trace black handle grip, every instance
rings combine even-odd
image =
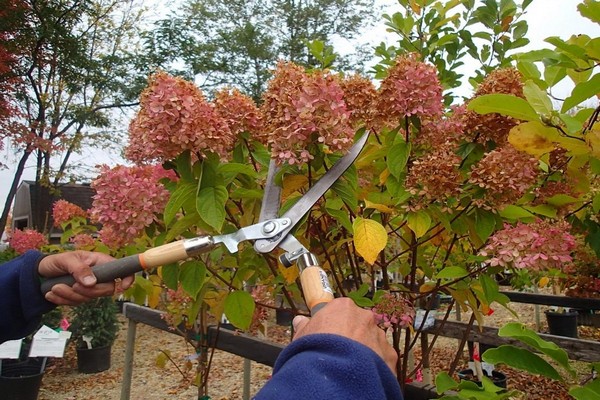
[[[117,278],[123,278],[143,270],[143,268],[140,262],[140,255],[134,255],[115,260],[104,264],[93,266],[92,270],[97,279],[98,284],[112,281]],[[42,294],[45,294],[51,290],[54,285],[59,284],[66,284],[70,287],[76,282],[72,275],[65,275],[59,277],[52,278],[42,282],[41,287]]]

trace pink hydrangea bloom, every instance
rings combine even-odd
[[[479,254],[489,257],[487,263],[492,266],[498,266],[518,268],[525,268],[535,271],[542,271],[552,269],[563,270],[569,268],[573,260],[571,254],[576,247],[576,239],[569,232],[571,227],[565,220],[559,221],[537,220],[530,224],[524,224],[520,222],[513,226],[505,224],[503,229],[497,232],[489,239],[489,243]]]
[[[400,327],[406,327],[413,324],[415,313],[414,308],[410,302],[402,296],[391,293],[386,293],[380,298],[378,303],[372,309],[378,324],[384,328],[388,328],[393,325],[397,325]]]
[[[9,246],[15,250],[18,254],[22,254],[29,250],[39,250],[43,246],[48,244],[48,241],[45,235],[35,230],[31,229],[26,229],[22,230],[16,229],[10,233],[8,241]]]
[[[434,66],[425,63],[419,60],[417,54],[402,55],[397,59],[395,64],[388,71],[388,75],[383,80],[378,91],[376,111],[378,117],[384,125],[395,127],[403,118],[415,115],[422,117],[428,117],[441,116],[443,109],[443,91],[437,75],[437,71]]]
[[[69,239],[72,244],[73,244],[76,249],[83,249],[85,250],[93,248],[95,244],[95,240],[91,235],[87,234],[78,234]]]
[[[207,102],[199,88],[192,83],[178,77],[174,77],[164,72],[158,72],[149,79],[149,87],[145,89],[140,98],[140,110],[130,124],[129,129],[129,145],[126,151],[126,156],[133,161],[139,163],[157,160],[161,162],[173,159],[185,150],[200,154],[207,152],[213,152],[224,158],[233,145],[234,138],[225,120],[218,116],[213,105]]]
[[[279,162],[292,164],[305,163],[313,158],[307,148],[314,143],[323,144],[333,151],[345,150],[351,145],[354,133],[350,123],[350,113],[343,99],[344,95],[337,78],[326,72],[318,71],[308,75],[301,66],[281,62],[263,97],[262,110],[266,118],[266,128],[273,153]]]
[[[172,172],[165,171],[159,166],[136,166],[132,167],[120,166],[111,169],[107,166],[100,166],[100,175],[91,185],[96,191],[90,215],[93,221],[103,225],[100,234],[101,240],[110,247],[118,247],[130,243],[135,239],[141,236],[145,228],[157,220],[157,214],[162,212],[169,198],[169,193],[157,179],[169,176]]]
[[[253,137],[260,140],[264,132],[262,116],[258,107],[250,97],[243,94],[238,89],[223,89],[215,92],[215,99],[213,103],[217,114],[225,120],[234,136],[239,136],[242,132],[247,132]]]
[[[76,217],[80,217],[87,218],[87,213],[80,207],[76,205],[65,200],[57,200],[53,205],[52,213],[53,213],[54,226],[59,227],[63,224]]]

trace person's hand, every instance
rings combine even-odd
[[[57,284],[44,296],[47,300],[58,305],[67,305],[74,306],[91,300],[94,298],[105,296],[110,296],[117,292],[123,291],[130,287],[133,282],[134,277],[130,276],[121,280],[105,283],[97,283],[96,278],[91,270],[91,266],[103,264],[113,260],[114,258],[108,255],[102,253],[85,251],[74,251],[50,255],[43,258],[40,262],[38,268],[38,273],[41,277],[48,278],[69,274],[73,276],[76,281],[72,288],[65,284]]]
[[[311,319],[301,316],[296,316],[293,321],[294,331],[295,331],[294,340],[300,337],[312,334],[320,334],[324,333],[340,335],[356,341],[368,347],[380,356],[396,376],[397,354],[387,340],[384,331],[377,326],[375,317],[372,311],[359,308],[350,298],[337,298],[318,311]]]

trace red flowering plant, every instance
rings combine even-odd
[[[8,242],[10,248],[14,249],[17,254],[22,254],[29,250],[40,250],[44,246],[48,245],[48,239],[45,235],[33,229],[26,229],[21,230],[19,229],[14,229],[9,233],[7,242]]]

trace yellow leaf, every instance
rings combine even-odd
[[[353,224],[354,236],[354,243],[356,250],[365,260],[369,264],[374,264],[379,253],[384,249],[387,244],[388,235],[384,227],[378,222],[370,219],[356,218]]]
[[[427,282],[420,286],[419,291],[420,293],[424,293],[429,292],[435,289],[436,285],[435,282]]]
[[[160,301],[160,297],[162,292],[161,285],[161,278],[157,275],[149,275],[149,279],[153,284],[151,293],[148,294],[148,306],[152,308],[156,308]]]
[[[549,284],[550,280],[549,277],[545,276],[541,278],[540,279],[538,285],[540,288],[544,288],[545,287]]]
[[[420,15],[421,11],[421,7],[416,1],[412,0],[410,2],[410,6],[412,10],[416,15]]]
[[[220,290],[218,291],[209,291],[205,294],[204,298],[204,302],[208,304],[210,308],[211,314],[215,316],[219,321],[224,311],[224,302],[229,292],[225,290]]]
[[[278,266],[279,271],[284,278],[287,284],[291,284],[292,283],[298,278],[299,274],[298,268],[293,268],[291,267],[287,268],[280,264]]]
[[[379,178],[379,184],[381,185],[385,185],[389,176],[390,176],[390,172],[388,168],[386,168],[380,173]]]
[[[156,358],[155,363],[155,365],[159,368],[164,369],[168,360],[169,360],[170,355],[170,351],[166,350],[168,351],[161,351]]]
[[[283,179],[283,184],[282,188],[281,197],[285,199],[292,195],[293,193],[298,191],[308,183],[308,178],[304,175],[286,175]]]
[[[394,209],[387,206],[383,204],[380,204],[374,203],[368,200],[365,200],[365,208],[369,209],[367,208],[375,209],[381,212],[388,213],[393,213]]]
[[[585,138],[586,143],[590,146],[591,150],[591,154],[596,157],[600,157],[600,129],[596,128],[589,131],[586,133]]]
[[[414,232],[416,237],[419,238],[423,236],[427,232],[431,225],[431,218],[428,213],[423,210],[420,210],[416,212],[409,212],[407,219],[407,224],[410,229]]]
[[[522,123],[512,128],[509,133],[508,140],[511,145],[519,150],[526,152],[539,158],[543,154],[548,153],[555,148],[554,142],[558,135],[557,131],[553,128],[549,128],[536,121],[532,121],[528,122]]]

